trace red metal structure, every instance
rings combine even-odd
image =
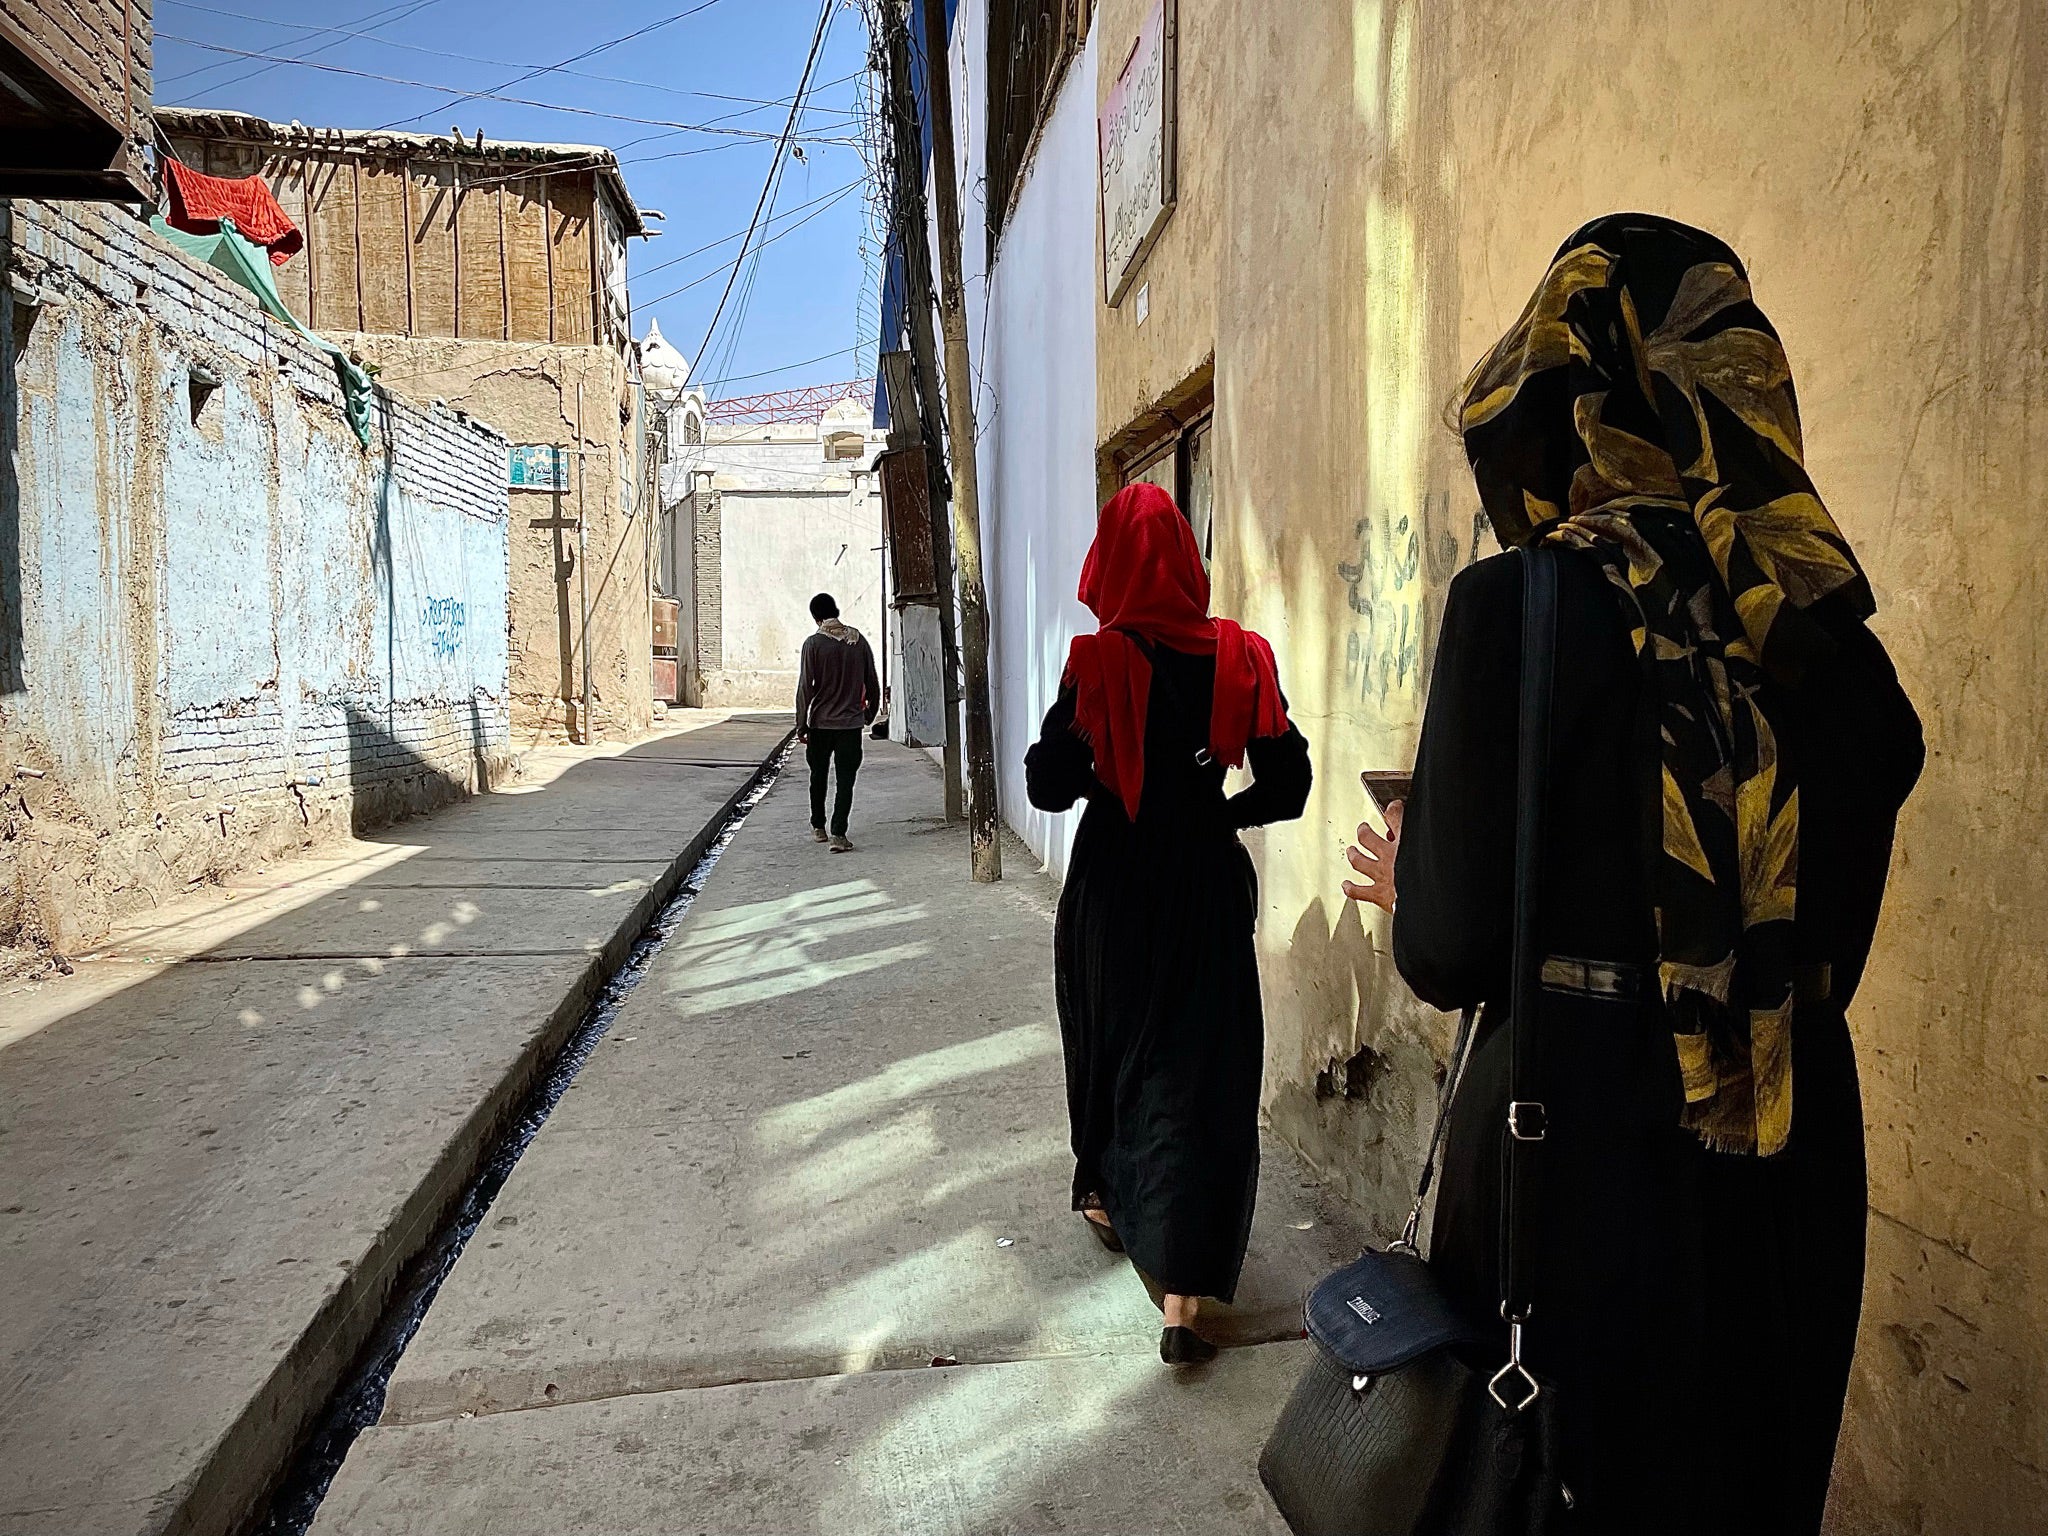
[[[707,421],[728,424],[767,424],[783,422],[816,420],[827,409],[850,397],[871,408],[875,397],[874,380],[867,378],[858,380],[709,401],[705,407]]]

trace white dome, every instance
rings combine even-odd
[[[641,344],[641,375],[644,386],[650,394],[661,400],[673,400],[681,395],[687,384],[691,369],[689,361],[662,336],[657,322],[651,325],[648,334]]]
[[[836,402],[823,413],[822,422],[828,430],[847,427],[865,431],[872,421],[873,409],[854,395],[850,395]]]

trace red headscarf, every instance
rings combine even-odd
[[[1076,726],[1093,750],[1097,777],[1116,792],[1135,821],[1144,781],[1144,750],[1152,665],[1133,635],[1183,653],[1214,654],[1216,662],[1209,740],[1210,755],[1228,767],[1241,765],[1249,739],[1279,736],[1289,729],[1273,654],[1267,640],[1231,621],[1209,617],[1210,586],[1189,524],[1166,491],[1142,481],[1119,491],[1101,510],[1096,537],[1083,567],[1078,598],[1098,617],[1099,632],[1074,638],[1064,676],[1076,689]]]

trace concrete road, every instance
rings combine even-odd
[[[72,976],[0,994],[0,1534],[28,1536],[229,1529],[249,1508],[365,1338],[390,1285],[473,1170],[478,1154],[755,773],[786,736],[787,720],[719,715],[629,748],[541,753],[524,783],[310,860],[276,867],[128,925]]]
[[[393,1374],[383,1421],[359,1438],[314,1526],[316,1536],[491,1532],[717,1533],[1280,1532],[1255,1475],[1255,1455],[1302,1363],[1298,1303],[1308,1283],[1355,1252],[1363,1235],[1269,1143],[1252,1251],[1237,1305],[1214,1324],[1238,1344],[1207,1370],[1176,1375],[1157,1360],[1158,1314],[1130,1266],[1099,1248],[1068,1208],[1069,1152],[1049,957],[1056,888],[1014,844],[1003,885],[971,885],[963,834],[940,823],[937,773],[922,754],[870,743],[848,856],[811,843],[800,764],[759,806],[498,1197]]]

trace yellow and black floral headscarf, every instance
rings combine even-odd
[[[1861,569],[1804,470],[1800,423],[1786,356],[1733,251],[1711,235],[1653,215],[1616,215],[1593,222],[1564,243],[1516,325],[1475,367],[1462,394],[1459,425],[1486,510],[1504,544],[1546,542],[1580,548],[1602,563],[1622,597],[1659,734],[1658,762],[1648,766],[1651,825],[1661,824],[1661,850],[1653,861],[1660,976],[1685,1088],[1684,1122],[1714,1149],[1770,1154],[1784,1147],[1792,1122],[1791,1041],[1800,802],[1792,764],[1781,759],[1769,717],[1786,684],[1830,644],[1809,610],[1824,600],[1866,618],[1874,604]]]

